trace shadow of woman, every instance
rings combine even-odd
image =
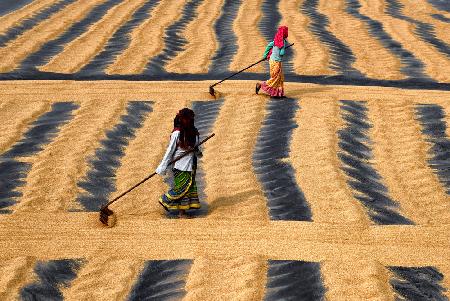
[[[210,215],[215,212],[221,210],[222,208],[231,207],[242,203],[246,201],[250,198],[257,195],[261,194],[261,191],[256,189],[250,189],[252,190],[248,190],[237,193],[229,196],[219,197],[212,199],[210,203],[208,203],[208,209],[207,214]],[[235,212],[232,214],[239,214],[239,212]]]

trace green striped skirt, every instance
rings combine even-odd
[[[168,211],[177,210],[181,210],[198,209],[201,207],[198,196],[197,187],[195,179],[195,173],[188,171],[182,171],[175,169],[173,170],[174,176],[174,187],[160,197],[159,201],[162,206]]]

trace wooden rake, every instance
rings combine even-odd
[[[131,191],[151,178],[157,174],[156,172],[155,172],[145,178],[124,192],[119,195],[102,207],[101,206],[100,215],[100,222],[105,225],[110,227],[113,226],[113,223],[108,223],[109,219],[109,217],[113,215],[115,213],[110,209],[107,207]],[[185,152],[181,155],[169,163],[169,166],[176,162],[187,155],[188,154],[192,152],[201,145],[214,136],[216,135],[214,133],[207,137],[199,143],[193,148]]]
[[[233,74],[218,82],[210,86],[209,87],[209,93],[214,97],[215,97],[215,93],[214,86],[215,86],[232,77],[254,66],[255,65],[259,64],[261,62],[266,60],[266,58],[264,58],[260,60],[241,70]],[[291,44],[285,47],[285,49],[286,49],[294,45],[294,43]]]

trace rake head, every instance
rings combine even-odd
[[[100,210],[100,222],[106,226],[110,227],[114,226],[115,222],[115,219],[114,212],[107,207],[105,207]]]
[[[211,86],[209,86],[209,92],[214,98],[215,96],[215,91],[213,87]]]

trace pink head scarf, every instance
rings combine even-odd
[[[277,31],[274,38],[274,46],[278,46],[276,47],[281,48],[284,46],[284,38],[285,40],[288,36],[288,27],[286,26],[280,26]]]

